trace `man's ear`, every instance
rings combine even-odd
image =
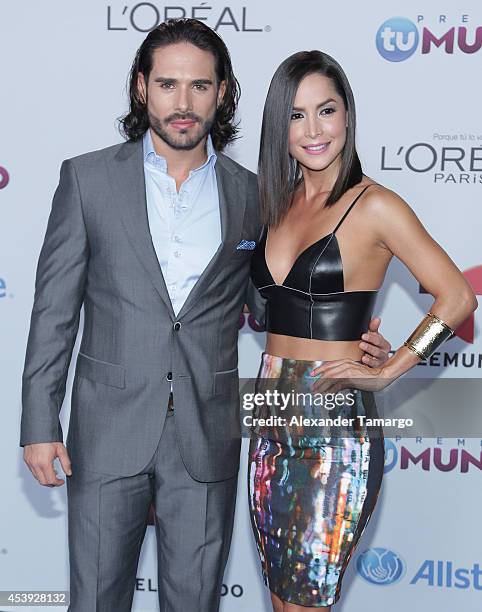
[[[139,96],[144,104],[146,103],[146,93],[147,85],[144,78],[144,74],[140,72],[138,73],[137,82],[137,88]]]
[[[217,108],[219,108],[223,101],[225,95],[226,89],[226,81],[222,80],[220,84],[218,91],[217,100]]]

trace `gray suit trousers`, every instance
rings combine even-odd
[[[107,475],[83,469],[77,465],[72,466],[72,476],[67,480],[68,498],[70,572],[70,612],[127,612],[131,610],[137,568],[142,542],[146,531],[149,508],[152,500],[155,506],[158,567],[158,591],[160,612],[214,612],[219,609],[222,580],[230,546],[234,516],[237,477],[217,482],[198,482],[191,477],[183,464],[176,439],[175,414],[166,417],[161,439],[154,455],[146,467],[133,476],[123,477]]]

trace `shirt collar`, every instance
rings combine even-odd
[[[143,137],[143,144],[144,162],[148,163],[161,170],[167,173],[167,160],[162,156],[158,155],[155,151],[150,131],[150,129],[147,129]],[[217,157],[210,134],[208,136],[206,144],[207,156],[206,162],[196,169],[192,170],[190,174],[197,172],[209,165],[214,165],[217,159]]]

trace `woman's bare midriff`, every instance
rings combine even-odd
[[[331,341],[307,339],[277,334],[268,333],[267,337],[266,352],[271,355],[293,359],[306,360],[312,361],[315,360],[335,360],[347,358],[360,361],[364,353],[359,346],[361,340],[351,341]]]

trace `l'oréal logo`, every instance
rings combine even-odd
[[[251,14],[251,9],[245,6],[238,6],[234,4],[230,6],[218,7],[211,6],[206,2],[201,2],[196,5],[184,6],[177,5],[169,6],[151,2],[141,2],[131,6],[126,5],[122,7],[107,5],[107,30],[114,31],[126,31],[132,29],[141,32],[150,32],[162,22],[169,19],[184,18],[192,18],[205,22],[216,31],[221,30],[227,30],[239,32],[268,32],[272,30],[270,25],[261,26]]]

